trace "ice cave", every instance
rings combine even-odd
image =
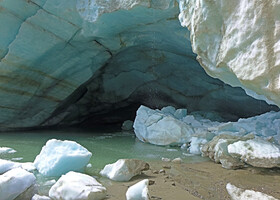
[[[122,200],[180,200],[195,199],[218,200],[230,199],[235,200],[280,199],[280,0],[79,0],[0,0],[0,200],[99,200],[103,199]]]

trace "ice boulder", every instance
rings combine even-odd
[[[0,175],[0,199],[3,200],[12,200],[24,192],[35,183],[36,179],[34,175],[31,173],[26,171],[26,170],[20,168],[16,168],[7,172],[2,175]]]
[[[79,144],[73,141],[66,141],[68,140],[63,141],[54,139],[50,139],[42,149],[39,155],[35,158],[34,164],[38,171],[42,174],[48,176],[59,176],[66,173],[70,171],[82,171],[89,161],[92,155],[88,150]]]
[[[130,187],[129,188],[126,193],[126,199],[129,200],[149,200],[149,193],[148,189],[149,181],[150,180],[147,179],[143,180]]]
[[[239,141],[229,145],[228,150],[229,154],[235,157],[239,158],[246,163],[256,167],[272,168],[273,167],[280,167],[280,147],[260,138],[244,141]]]
[[[144,142],[147,142],[152,144],[161,145],[178,144],[176,143],[182,144],[190,141],[191,136],[194,132],[193,128],[175,117],[173,113],[176,113],[175,109],[168,107],[164,108],[161,110],[154,110],[144,106],[139,106],[141,107],[137,110],[137,114],[133,125],[135,133],[138,139]]]
[[[257,192],[253,190],[244,190],[237,187],[229,183],[226,186],[226,188],[232,200],[277,200],[277,199],[273,197],[260,192]]]
[[[244,163],[237,158],[232,157],[229,153],[228,150],[228,145],[241,140],[245,141],[254,138],[254,135],[249,135],[242,137],[235,136],[229,135],[225,135],[221,135],[215,136],[212,140],[204,145],[203,146],[201,150],[203,156],[209,157],[209,158],[217,163],[221,163],[224,168],[229,169],[235,169],[240,168],[244,166]]]
[[[0,147],[0,154],[1,154],[15,153],[17,151],[13,149],[8,147]]]
[[[141,173],[142,171],[150,169],[149,168],[149,164],[145,162],[140,160],[130,159],[119,159],[118,161],[112,164],[110,164],[106,165],[102,171],[99,173],[103,176],[115,181],[128,181],[133,177]]]
[[[100,200],[105,198],[106,196],[106,188],[104,187],[92,177],[87,175],[71,171],[66,174],[67,175],[62,175],[58,181],[52,186],[49,192],[49,197],[54,200]]]
[[[11,161],[2,159],[0,159],[0,174],[2,174],[12,169],[16,168],[20,168],[24,169],[28,171],[32,171],[36,169],[32,162],[20,163]]]

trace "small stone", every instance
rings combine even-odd
[[[171,166],[165,166],[167,165],[163,166],[163,168],[167,169],[171,169]]]
[[[121,129],[125,131],[129,131],[133,130],[133,124],[134,122],[130,120],[125,120],[127,121],[124,121],[121,128],[123,128]]]
[[[159,171],[157,170],[152,171],[153,174],[159,174]]]
[[[166,170],[162,169],[158,172],[161,173],[165,173],[165,171]]]
[[[177,163],[178,164],[182,163],[182,159],[180,158],[176,158],[172,160],[173,163]]]
[[[173,181],[172,186],[176,186],[175,181],[174,183]]]
[[[170,162],[171,160],[172,159],[162,157],[162,161],[165,162]]]
[[[155,181],[153,180],[149,180],[149,185],[151,185],[155,184]]]

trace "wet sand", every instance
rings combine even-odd
[[[101,181],[108,190],[108,199],[117,200],[125,200],[125,194],[129,186],[130,186],[143,179],[147,178],[154,181],[154,184],[150,185],[149,188],[151,200],[196,200],[200,199],[211,200],[231,200],[226,190],[226,184],[231,183],[240,188],[245,189],[252,189],[272,196],[276,198],[280,199],[280,169],[263,169],[249,168],[237,170],[227,170],[222,168],[221,166],[210,161],[206,162],[190,164],[183,163],[181,164],[177,164],[169,162],[160,162],[149,162],[150,166],[150,170],[146,171],[141,175],[134,177],[130,182],[116,182],[103,179]],[[159,173],[160,169],[165,169],[165,173]]]

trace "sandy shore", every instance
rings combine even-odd
[[[209,161],[200,163],[190,164],[183,163],[181,164],[177,164],[169,162],[149,162],[151,169],[127,182],[116,182],[103,179],[101,181],[108,190],[108,199],[121,200],[125,200],[125,194],[129,186],[130,186],[143,179],[147,178],[151,180],[155,182],[149,186],[150,194],[152,200],[195,200],[199,199],[212,200],[229,200],[230,198],[225,188],[227,183],[231,183],[243,189],[251,189],[262,192],[280,199],[280,169],[267,170],[263,169],[249,168],[237,170],[228,170],[224,169],[218,164]],[[164,169],[165,173],[159,173],[160,169]]]

